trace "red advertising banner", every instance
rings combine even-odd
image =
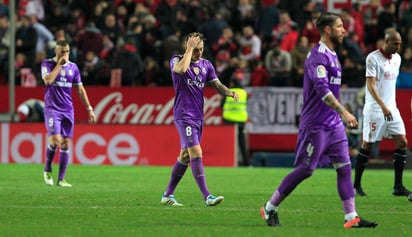
[[[180,146],[178,134],[174,126],[170,125],[147,126],[143,125],[98,125],[76,124],[70,152],[70,163],[89,165],[136,165],[169,166],[174,164],[180,152]],[[0,163],[19,163],[40,164],[45,162],[45,151],[47,144],[47,134],[43,123],[2,123],[0,127]],[[206,126],[203,133],[202,146],[205,166],[227,166],[232,167],[236,166],[235,153],[235,131],[234,126]],[[58,159],[56,155],[56,163]]]
[[[99,123],[122,124],[164,125],[173,125],[173,113],[174,91],[173,87],[122,87],[118,88],[104,87],[86,87],[88,95]],[[205,88],[205,102],[204,106],[205,116],[205,125],[222,125],[220,102],[221,104],[221,97],[213,88]],[[16,87],[15,92],[16,108],[23,102],[28,99],[33,98],[44,100],[44,87],[28,88]],[[74,89],[73,91],[73,99],[75,106],[75,116],[76,122],[87,122],[88,118],[87,110],[82,104]],[[9,111],[9,91],[7,86],[0,86],[0,113]]]
[[[247,124],[247,130],[249,134],[249,146],[251,150],[286,151],[293,151],[296,143],[297,128],[296,124],[301,108],[303,98],[301,88],[247,87],[250,96],[248,102],[249,120]],[[89,98],[94,107],[99,124],[108,124],[117,125],[121,124],[150,125],[173,125],[173,111],[174,89],[170,87],[122,87],[118,88],[102,87],[87,87]],[[205,88],[205,125],[222,125],[221,110],[220,103],[221,97],[213,88]],[[412,90],[408,89],[397,89],[397,96],[398,107],[404,120],[408,138],[412,137],[411,110],[410,105]],[[30,98],[35,98],[43,100],[44,92],[44,87],[28,88],[16,87],[16,108],[24,101]],[[81,103],[74,91],[76,123],[87,123],[87,111]],[[341,103],[354,102],[356,98],[357,88],[342,88],[340,96]],[[8,86],[1,86],[0,91],[0,112],[8,112],[9,98]],[[385,146],[386,140],[381,147],[392,147],[392,144]]]

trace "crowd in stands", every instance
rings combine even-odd
[[[40,83],[40,63],[44,58],[53,57],[53,48],[57,40],[67,40],[71,46],[70,60],[78,64],[81,71],[83,82],[87,85],[110,85],[113,69],[121,69],[121,84],[125,86],[170,86],[172,82],[169,70],[169,59],[174,54],[183,52],[182,37],[191,32],[196,31],[203,33],[206,39],[204,56],[214,63],[221,80],[227,85],[232,78],[238,80],[242,86],[288,86],[301,87],[303,78],[303,62],[311,46],[319,41],[319,34],[314,24],[315,19],[325,10],[324,5],[314,0],[185,0],[16,0],[16,35],[15,52],[16,84],[20,84],[21,68],[29,68]],[[349,87],[362,87],[364,83],[364,55],[382,45],[385,28],[395,28],[402,34],[404,43],[401,54],[403,60],[401,71],[412,72],[412,0],[371,0],[365,4],[353,3],[351,8],[345,8],[337,10],[342,16],[347,34],[339,54],[340,61],[343,68],[343,84]],[[0,84],[7,84],[9,37],[9,19],[11,15],[7,0],[0,0]]]

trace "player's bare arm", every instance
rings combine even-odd
[[[214,80],[209,83],[216,89],[220,95],[225,96],[232,97],[236,102],[238,99],[238,94],[236,92],[232,91],[223,84],[219,81],[221,80]]]
[[[60,47],[57,49],[56,50],[57,64],[49,74],[44,76],[43,80],[46,85],[49,85],[53,83],[60,71],[62,66],[68,62],[69,60],[69,53],[68,55],[69,50],[65,48]]]
[[[358,122],[355,116],[354,116],[348,111],[345,108],[336,98],[331,92],[330,94],[325,97],[324,99],[324,103],[325,103],[334,110],[339,113],[342,118],[347,125],[353,128],[355,128],[358,126]]]
[[[393,119],[391,112],[384,103],[381,98],[376,88],[376,78],[374,77],[367,77],[366,80],[367,88],[371,95],[381,108],[384,115],[385,120],[390,121],[394,120]]]
[[[96,121],[96,116],[95,116],[93,108],[90,103],[85,89],[83,85],[78,85],[75,87],[78,94],[82,102],[86,107],[87,111],[88,109],[89,121],[91,123],[95,123]]]
[[[187,42],[186,45],[186,50],[183,57],[182,58],[174,67],[173,69],[175,73],[181,74],[185,73],[188,69],[192,60],[192,57],[194,49],[200,45],[200,42],[202,42],[199,36],[191,36],[193,37],[189,37]]]

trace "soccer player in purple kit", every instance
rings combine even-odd
[[[304,180],[312,175],[317,166],[333,165],[337,175],[337,187],[344,213],[344,228],[376,227],[378,223],[367,221],[359,217],[355,208],[355,198],[351,176],[351,165],[348,148],[348,142],[343,121],[351,127],[356,127],[358,123],[355,117],[345,109],[343,105],[339,103],[338,99],[341,82],[341,75],[342,69],[335,51],[342,43],[345,31],[341,17],[333,13],[324,13],[316,20],[316,25],[321,35],[320,42],[312,48],[307,57],[304,64],[303,104],[300,121],[298,139],[296,148],[295,169],[285,177],[273,194],[271,198],[260,210],[261,217],[265,220],[268,226],[280,226],[278,212],[281,202]]]
[[[46,154],[46,161],[43,174],[44,178],[44,182],[48,185],[53,185],[52,168],[52,164],[57,147],[59,147],[59,172],[57,186],[64,187],[72,187],[72,185],[65,180],[65,175],[69,160],[69,147],[71,139],[73,135],[74,123],[74,109],[72,99],[72,87],[74,87],[82,102],[87,107],[89,118],[89,123],[96,123],[96,118],[84,87],[82,83],[80,73],[78,67],[75,63],[69,61],[69,44],[65,41],[57,41],[55,49],[55,57],[43,60],[41,64],[41,76],[46,86],[44,99],[45,105],[44,111],[45,117],[45,123],[48,134],[48,144]]]
[[[161,198],[161,204],[173,206],[184,206],[174,198],[174,192],[179,182],[185,173],[190,162],[192,174],[202,194],[206,206],[214,206],[219,204],[224,200],[224,196],[215,196],[210,193],[207,186],[202,157],[201,140],[204,124],[204,110],[203,112],[204,101],[203,92],[206,84],[215,88],[220,95],[233,97],[237,101],[239,95],[235,92],[230,90],[219,81],[212,63],[209,60],[202,58],[204,47],[204,39],[202,34],[197,32],[192,32],[185,37],[185,53],[182,55],[175,55],[171,57],[170,65],[173,83],[175,90],[175,96],[173,112],[174,114],[174,122],[179,134],[181,150],[176,162],[172,169],[171,176],[167,187]]]

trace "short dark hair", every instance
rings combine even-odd
[[[186,43],[189,38],[190,37],[194,36],[194,37],[198,36],[200,39],[204,41],[205,39],[203,34],[199,32],[194,32],[190,33],[186,35],[184,40],[185,40]]]
[[[62,47],[69,46],[69,43],[67,41],[63,40],[58,40],[56,43],[56,47],[61,46]]]
[[[338,14],[329,12],[324,12],[326,13],[322,13],[317,19],[316,22],[316,26],[319,32],[322,34],[324,33],[324,27],[328,26],[332,28],[338,18],[340,18],[342,17]]]

